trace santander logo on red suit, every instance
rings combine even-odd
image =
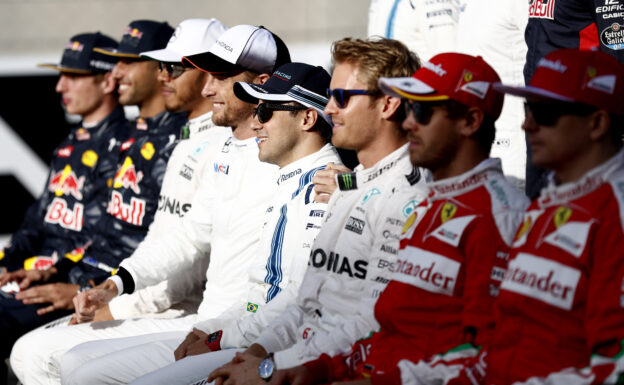
[[[433,293],[437,293],[451,296],[453,295],[458,275],[461,265],[459,262],[442,255],[425,250],[417,247],[409,246],[400,251],[397,264],[397,269],[392,278],[394,280],[402,282],[422,289]]]
[[[527,296],[565,310],[571,310],[573,304],[575,293],[582,273],[577,269],[562,264],[557,262],[526,253],[520,253],[510,262],[502,284],[501,289]]]

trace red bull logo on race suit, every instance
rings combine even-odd
[[[123,200],[122,194],[117,191],[112,191],[110,200],[107,207],[107,213],[121,220],[134,225],[139,226],[143,225],[143,220],[145,213],[146,204],[145,200],[132,197],[129,204],[124,203]]]
[[[48,223],[57,225],[57,224],[64,228],[75,231],[81,231],[83,226],[83,218],[84,208],[81,203],[75,203],[73,210],[69,208],[67,202],[61,198],[54,198],[52,202],[49,206],[44,220]]]
[[[52,174],[50,180],[48,188],[49,192],[54,192],[56,196],[71,195],[77,199],[82,200],[83,196],[81,192],[84,184],[85,178],[84,176],[78,177],[73,171],[70,165],[66,165],[63,170]]]
[[[117,172],[114,179],[113,186],[115,189],[122,188],[129,188],[137,194],[140,194],[141,191],[139,185],[140,182],[143,178],[143,172],[137,172],[131,158],[130,157],[126,157],[122,165]]]

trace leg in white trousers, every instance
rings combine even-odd
[[[228,349],[194,356],[190,356],[141,377],[131,383],[131,385],[188,385],[203,379],[206,379],[211,372],[232,360],[236,352],[241,352],[246,349]]]
[[[188,333],[195,321],[195,315],[182,318],[174,319],[139,319],[111,321],[70,326],[63,326],[47,329],[37,329],[21,337],[14,346],[11,355],[11,365],[20,381],[25,384],[32,385],[45,385],[60,384],[60,378],[61,356],[75,346],[85,342],[106,339],[127,337],[167,331],[174,331]]]
[[[61,359],[61,369],[62,383],[69,385],[126,384],[141,376],[166,366],[174,362],[174,350],[184,339],[188,333],[186,330],[180,332],[158,333],[135,337],[107,340],[93,341],[79,345],[67,352]]]

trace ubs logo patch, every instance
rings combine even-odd
[[[362,234],[364,229],[365,223],[364,221],[353,217],[349,217],[345,227],[345,229],[356,233],[360,235]]]

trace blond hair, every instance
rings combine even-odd
[[[378,85],[378,79],[381,77],[404,77],[411,76],[420,66],[420,61],[417,55],[411,51],[402,43],[397,40],[377,37],[364,40],[352,38],[344,38],[333,43],[332,48],[332,61],[334,65],[341,63],[349,63],[359,68],[360,80],[367,85],[367,89],[372,95],[377,95],[381,94]]]

